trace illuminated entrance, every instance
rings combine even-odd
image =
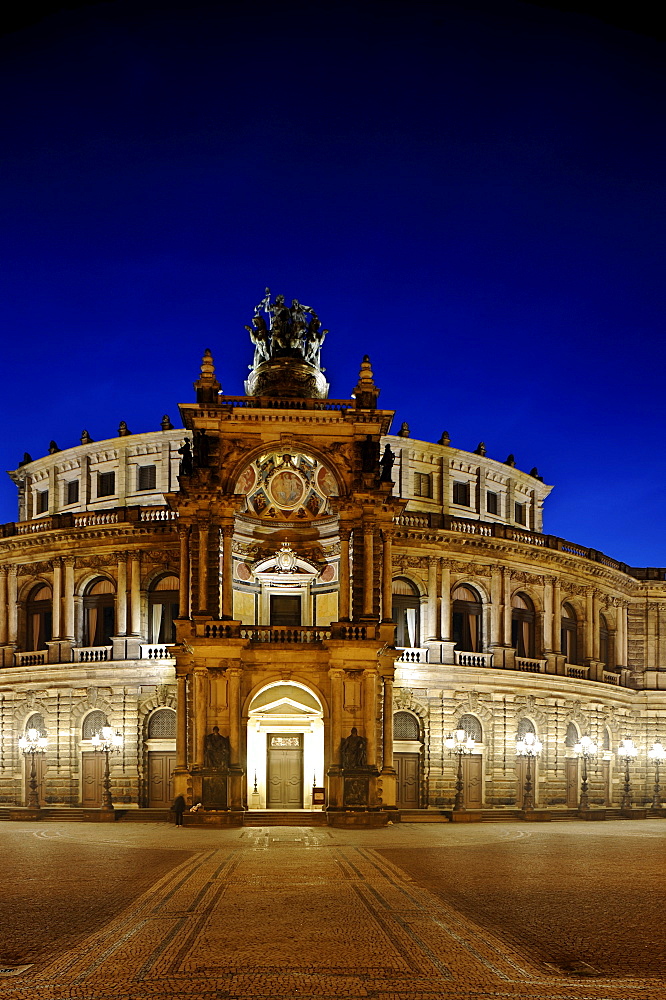
[[[287,809],[312,808],[312,785],[322,786],[324,774],[324,734],[323,711],[319,698],[311,689],[297,682],[276,682],[261,689],[251,700],[248,712],[247,757],[248,805],[250,809]]]

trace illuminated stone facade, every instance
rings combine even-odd
[[[523,805],[525,762],[516,760],[516,737],[533,731],[544,746],[533,775],[536,806],[554,811],[578,807],[582,769],[572,746],[587,733],[600,748],[589,768],[590,805],[619,808],[626,778],[615,751],[628,734],[641,749],[630,770],[632,802],[651,805],[655,771],[645,752],[661,736],[666,701],[666,586],[664,570],[632,569],[598,552],[542,533],[542,508],[551,487],[512,464],[451,447],[446,434],[437,445],[389,433],[393,413],[378,408],[378,390],[367,358],[350,399],[331,399],[318,362],[322,336],[307,307],[273,304],[262,302],[271,325],[254,316],[255,365],[247,389],[271,395],[222,396],[210,352],[204,354],[194,402],[180,406],[184,430],[175,430],[165,417],[162,430],[92,442],[25,462],[11,475],[19,489],[20,520],[2,527],[0,542],[0,804],[27,803],[28,770],[17,739],[32,726],[49,738],[36,773],[41,805],[95,808],[101,805],[102,763],[90,740],[107,723],[123,735],[123,750],[111,760],[111,787],[117,808],[167,807],[176,793],[201,806],[197,821],[238,823],[252,809],[327,808],[330,822],[385,822],[396,810],[452,808],[458,764],[444,744],[451,731],[462,728],[476,742],[462,760],[460,798],[467,809],[515,809]]]

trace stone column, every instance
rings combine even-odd
[[[8,610],[8,640],[9,644],[16,644],[18,640],[18,610],[17,599],[18,595],[17,580],[18,567],[15,565],[10,565],[8,575],[8,594],[7,598]]]
[[[222,525],[223,546],[222,587],[222,618],[229,620],[233,620],[233,589],[232,566],[232,541],[234,528],[233,523],[227,523]]]
[[[208,523],[200,522],[198,526],[199,537],[198,544],[198,555],[199,559],[198,572],[198,599],[197,603],[199,612],[204,612],[207,610],[208,596],[208,551],[209,529]]]
[[[137,551],[130,554],[130,601],[131,635],[136,636],[141,636],[140,605],[140,555]]]
[[[120,551],[117,555],[117,594],[116,605],[117,613],[116,634],[119,636],[126,636],[128,631],[127,612],[127,553]]]
[[[600,605],[599,594],[596,590],[593,592],[592,613],[592,655],[594,660],[599,661],[600,649],[599,609]]]
[[[329,675],[331,686],[331,702],[332,708],[331,712],[330,735],[331,742],[330,747],[330,763],[334,766],[339,766],[340,762],[338,754],[342,737],[343,686],[344,670],[337,668],[330,668]]]
[[[388,769],[393,769],[393,679],[388,677],[384,677],[383,700],[383,768]]]
[[[544,639],[544,652],[551,652],[553,648],[553,604],[554,578],[546,577],[544,588],[544,613],[543,617]]]
[[[346,528],[340,528],[339,587],[339,605],[338,616],[340,621],[349,621],[350,615],[350,530]]]
[[[561,593],[561,583],[559,578],[555,578],[553,588],[553,650],[561,653],[561,610],[562,606]]]
[[[366,522],[363,527],[364,548],[363,571],[363,615],[369,617],[373,616],[374,604],[373,598],[374,594],[373,582],[374,570],[373,550],[374,532],[373,526]]]
[[[229,718],[230,760],[232,765],[239,766],[241,762],[240,729],[241,716],[240,697],[240,684],[241,670],[237,668],[229,668],[227,672],[228,684]]]
[[[446,560],[441,559],[441,575],[440,592],[441,596],[440,617],[440,622],[441,636],[443,641],[449,641],[451,638],[451,591],[450,568]]]
[[[382,620],[389,623],[392,619],[392,536],[390,530],[384,529],[382,533],[382,542],[383,546],[382,557]]]
[[[428,590],[427,605],[428,612],[427,633],[426,638],[431,641],[438,639],[437,604],[437,560],[433,557],[429,557],[428,562],[428,581],[427,586]]]
[[[190,614],[190,553],[189,546],[190,526],[183,524],[178,526],[180,557],[179,578],[179,618],[188,618]]]
[[[617,608],[616,631],[616,662],[615,666],[627,666],[627,609],[621,602]]]
[[[491,580],[490,587],[491,597],[490,620],[490,632],[489,643],[490,647],[497,645],[501,645],[502,626],[500,610],[502,602],[502,582],[501,571],[499,567],[493,566],[491,569]]]
[[[204,750],[206,730],[207,702],[207,672],[205,668],[195,666],[193,674],[194,687],[193,692],[194,729],[193,752],[193,766],[202,767],[204,763]]]
[[[59,640],[61,637],[61,619],[62,597],[62,562],[60,558],[55,558],[52,563],[53,573],[52,604],[52,640]]]
[[[64,562],[65,569],[64,604],[64,617],[65,621],[64,632],[64,638],[73,641],[75,640],[74,592],[74,570],[75,562],[74,557],[65,557]]]
[[[377,757],[376,722],[376,681],[377,675],[375,669],[363,671],[365,686],[364,724],[365,728],[365,735],[367,742],[367,766],[375,766]]]
[[[7,592],[7,566],[0,566],[0,646],[7,644],[8,635]]]
[[[592,588],[588,588],[586,592],[586,615],[585,638],[585,655],[586,659],[594,659],[594,598]]]
[[[502,644],[507,647],[511,646],[512,622],[511,589],[511,573],[509,569],[505,567],[502,569],[503,579],[503,615]]]
[[[187,767],[187,675],[183,674],[177,674],[177,721],[176,744],[176,767],[183,769]]]

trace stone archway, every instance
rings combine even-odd
[[[324,770],[324,733],[323,710],[319,697],[307,686],[295,681],[280,681],[264,686],[253,696],[248,709],[247,738],[247,799],[249,809],[312,809],[312,786],[323,786]]]

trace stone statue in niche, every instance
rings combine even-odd
[[[181,448],[178,449],[178,452],[182,457],[180,462],[179,475],[192,475],[193,469],[193,457],[189,439],[186,439]]]
[[[395,456],[388,444],[386,444],[380,461],[381,467],[381,471],[380,482],[392,482],[392,470],[395,458]]]
[[[353,727],[349,736],[345,738],[341,741],[341,764],[344,769],[349,769],[365,767],[367,763],[367,740],[363,737],[358,735],[357,727]]]
[[[206,735],[204,742],[204,766],[208,768],[228,768],[230,760],[230,749],[229,738],[220,734],[218,726],[214,726],[212,732]]]

